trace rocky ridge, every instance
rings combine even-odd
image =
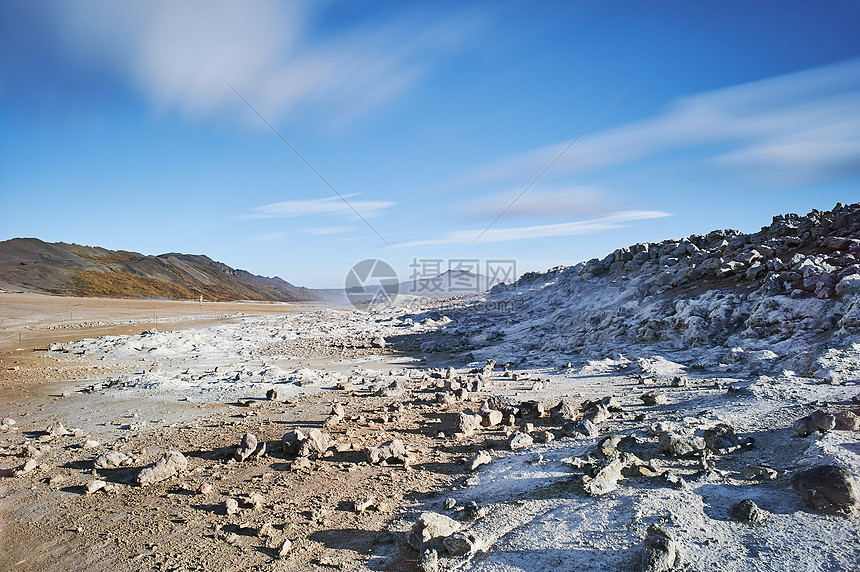
[[[860,328],[860,204],[838,205],[831,211],[813,211],[805,216],[791,214],[774,217],[773,222],[752,235],[726,229],[653,244],[643,243],[616,250],[602,259],[525,275],[513,284],[496,286],[485,296],[475,298],[448,315],[459,322],[464,347],[476,349],[476,357],[495,357],[502,351],[526,350],[527,359],[540,363],[607,357],[617,351],[629,355],[652,355],[656,351],[682,353],[688,363],[709,366],[739,364],[761,372],[784,368],[833,380],[841,374],[826,357],[828,349],[849,347]]]

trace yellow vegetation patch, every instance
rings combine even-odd
[[[199,297],[199,293],[184,286],[174,284],[163,280],[135,275],[130,273],[116,272],[81,271],[75,269],[75,286],[76,294],[80,296],[97,297],[152,298],[185,299],[193,299]]]

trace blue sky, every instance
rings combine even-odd
[[[0,0],[0,240],[22,236],[158,254],[173,251],[205,254],[230,265],[311,287],[341,287],[349,267],[365,258],[384,258],[406,279],[412,260],[516,260],[518,273],[600,257],[621,246],[726,228],[756,231],[776,214],[823,209],[860,199],[860,5],[855,2],[422,2],[141,2]],[[227,81],[363,216],[362,220],[238,98]],[[629,85],[623,96],[559,159],[559,154]],[[512,201],[557,157],[557,162],[512,206]]]

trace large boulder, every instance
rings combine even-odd
[[[407,534],[407,543],[420,552],[426,545],[439,545],[447,537],[459,531],[461,526],[458,522],[444,515],[431,512],[424,512],[418,519]]]
[[[796,473],[792,478],[792,484],[800,493],[805,502],[815,509],[830,512],[848,512],[860,505],[860,488],[857,481],[848,469],[840,466],[832,465],[820,465],[807,470]]]

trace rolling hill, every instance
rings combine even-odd
[[[115,251],[102,248],[63,243],[49,243],[33,238],[16,238],[0,242],[0,287],[70,296],[146,298],[187,299],[203,299],[217,301],[246,300],[291,302],[324,300],[328,297],[326,292],[294,286],[278,277],[268,278],[230,267],[203,255],[171,253],[154,256],[126,251]]]

